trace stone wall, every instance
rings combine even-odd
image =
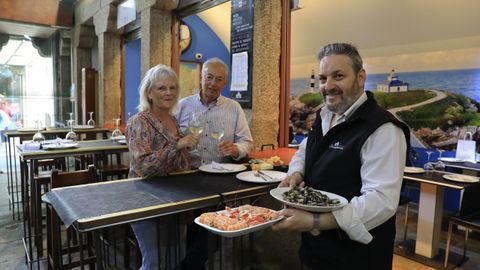
[[[281,25],[282,5],[281,1],[268,0],[266,1],[255,1],[254,19],[253,58],[253,74],[252,82],[253,88],[252,119],[251,128],[255,149],[259,149],[262,144],[273,144],[277,146],[279,126],[280,71],[281,37]]]

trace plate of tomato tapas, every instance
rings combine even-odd
[[[273,224],[281,220],[284,217],[279,215],[277,211],[262,207],[254,206],[246,204],[235,208],[226,207],[226,209],[221,211],[204,213],[195,219],[194,222],[211,232],[225,237],[233,237],[245,235],[257,231],[270,227]]]

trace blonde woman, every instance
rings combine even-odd
[[[177,74],[170,68],[164,65],[158,65],[148,70],[139,87],[140,101],[138,107],[138,113],[129,119],[126,130],[126,136],[130,152],[132,156],[130,167],[129,177],[139,177],[162,176],[174,171],[188,170],[199,164],[198,158],[193,160],[188,151],[196,145],[199,141],[192,135],[183,136],[176,121],[171,112],[178,99],[179,91]],[[156,223],[155,219],[131,223],[142,253],[142,265],[141,270],[154,269],[160,269],[161,262],[159,262]]]

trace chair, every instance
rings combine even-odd
[[[405,206],[405,213],[404,226],[403,239],[402,243],[405,243],[407,239],[408,225],[409,216],[410,204],[411,201],[410,196],[410,190],[413,189],[418,189],[419,187],[418,185],[411,183],[402,182],[402,190],[405,191],[406,195],[404,195],[400,194],[399,202],[399,206]]]
[[[73,229],[67,229],[67,248],[62,248],[62,235],[60,228],[61,226],[59,218],[55,210],[50,204],[47,208],[47,262],[50,269],[71,269],[75,267],[82,266],[87,263],[90,264],[90,268],[91,270],[96,259],[94,254],[91,236],[87,235],[87,241],[84,241],[83,234],[77,233],[78,241],[72,240]],[[60,173],[56,170],[52,171],[50,184],[52,189],[55,188],[64,187],[97,182],[98,178],[95,166],[89,165],[88,170]],[[79,251],[79,261],[72,261],[72,253]],[[67,264],[63,264],[63,254],[68,254],[68,260]],[[88,256],[84,258],[84,251],[87,251]],[[83,242],[87,242],[85,248]],[[73,246],[70,246],[71,242],[73,242]]]
[[[448,267],[448,259],[450,247],[452,233],[452,229],[453,225],[461,226],[465,228],[464,248],[463,252],[463,256],[462,263],[466,257],[466,251],[468,239],[469,231],[471,230],[476,231],[480,231],[480,209],[478,206],[480,195],[480,184],[473,184],[464,189],[463,196],[461,203],[460,211],[457,213],[449,217],[449,221],[447,239],[444,263],[444,267]]]
[[[100,179],[103,181],[107,180],[108,177],[113,177],[115,176],[120,179],[121,178],[127,178],[128,176],[129,170],[129,166],[127,165],[122,164],[121,155],[121,153],[116,153],[110,156],[110,162],[108,161],[109,157],[105,157],[104,162],[99,171],[100,171]]]

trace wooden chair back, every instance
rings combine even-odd
[[[72,172],[60,172],[57,170],[53,170],[51,176],[51,188],[55,188],[71,186],[79,185],[84,184],[93,183],[98,181],[98,176],[96,171],[96,167],[93,165],[89,165],[87,170],[84,170]]]

